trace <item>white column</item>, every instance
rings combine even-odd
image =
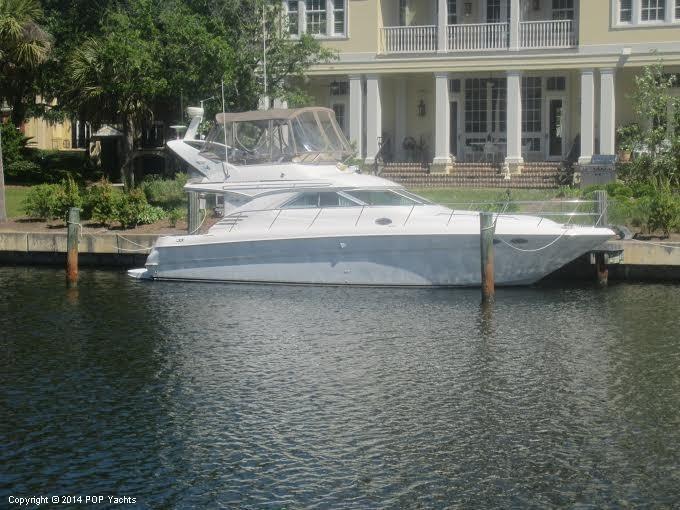
[[[600,101],[600,154],[609,155],[615,154],[615,118],[616,114],[615,91],[615,69],[611,68],[600,69],[601,84],[600,89],[601,94]]]
[[[395,139],[393,145],[395,152],[399,160],[404,160],[405,158],[403,146],[403,141],[407,135],[407,95],[406,78],[397,78],[395,86]]]
[[[435,155],[433,164],[438,165],[446,165],[451,163],[449,142],[450,134],[450,118],[448,90],[448,73],[435,73],[435,92],[436,96],[435,113]]]
[[[326,35],[330,36],[333,35],[334,27],[334,0],[326,0]]]
[[[520,47],[520,17],[521,13],[520,8],[520,0],[511,0],[511,11],[509,31],[510,33],[509,41],[510,45],[510,50],[518,50]]]
[[[362,113],[363,109],[362,98],[363,94],[362,85],[362,77],[359,75],[349,75],[349,82],[350,109],[349,114],[349,136],[350,140],[357,152],[357,158],[363,157],[362,137],[363,124]]]
[[[523,163],[522,150],[522,110],[521,87],[521,72],[517,71],[507,71],[507,152],[505,161],[506,167]]]
[[[594,73],[592,69],[585,69],[581,71],[581,128],[580,141],[581,153],[579,159],[579,164],[587,164],[591,161],[594,150],[594,111],[595,107],[594,86]]]
[[[306,4],[305,0],[298,0],[298,34],[304,34],[306,31]]]
[[[366,134],[366,155],[365,164],[373,164],[379,148],[378,142],[382,134],[382,116],[380,90],[380,78],[376,75],[367,75],[366,79],[367,89],[367,94],[366,101],[367,105]]]
[[[278,109],[287,109],[288,107],[287,101],[281,99],[275,98],[273,101],[273,108]]]
[[[438,39],[437,52],[442,53],[447,51],[447,35],[448,13],[448,9],[447,0],[438,0],[438,12],[437,29]]]
[[[668,0],[666,0],[665,11],[665,22],[671,24],[674,20],[674,13],[676,5],[675,5],[677,1],[675,2]]]
[[[641,4],[640,0],[632,0],[632,16],[633,24],[636,25],[640,24],[641,20]]]

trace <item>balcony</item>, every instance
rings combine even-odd
[[[458,24],[446,26],[444,52],[454,53],[492,51],[508,51],[511,47],[510,22],[496,23]],[[515,49],[528,50],[575,48],[578,44],[574,20],[523,21],[519,23],[519,38]],[[380,54],[387,55],[402,54],[426,54],[440,51],[438,40],[438,25],[421,25],[419,26],[397,26],[380,28]]]

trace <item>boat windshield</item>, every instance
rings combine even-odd
[[[325,108],[304,108],[296,110],[278,110],[220,115],[207,138],[201,154],[209,159],[225,161],[225,154],[231,163],[243,165],[290,162],[313,163],[340,162],[353,154],[350,146],[336,122],[333,111]],[[229,150],[225,152],[225,140]]]

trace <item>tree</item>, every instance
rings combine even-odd
[[[16,125],[20,125],[24,121],[26,112],[30,102],[34,100],[33,87],[38,66],[46,60],[51,48],[51,36],[36,22],[42,17],[42,10],[37,0],[0,0],[0,100],[6,100],[12,109],[11,120]]]
[[[0,0],[0,104],[6,100],[12,107],[11,119],[16,125],[24,121],[23,114],[25,110],[23,106],[23,101],[27,87],[27,76],[46,58],[50,48],[49,36],[36,22],[42,13],[37,0]],[[7,220],[5,200],[4,171],[1,134],[0,136],[0,223]]]
[[[333,56],[311,36],[292,41],[282,30],[280,5],[262,0],[132,0],[118,5],[111,3],[101,17],[101,23],[91,29],[86,41],[75,41],[57,25],[57,42],[62,35],[72,47],[66,58],[66,80],[58,77],[51,87],[62,109],[82,119],[98,123],[104,122],[121,123],[125,137],[123,155],[123,174],[128,184],[132,183],[133,175],[131,164],[135,139],[144,121],[160,110],[177,103],[181,93],[187,104],[219,93],[221,80],[226,84],[226,107],[231,110],[254,109],[264,90],[262,75],[263,47],[263,14],[267,29],[268,93],[274,97],[299,97],[299,82],[309,65]],[[51,0],[54,5],[64,0]]]

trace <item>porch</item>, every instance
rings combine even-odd
[[[433,0],[417,3],[394,0],[383,3],[383,21],[392,24],[379,28],[379,54],[384,55],[447,53],[575,48],[578,44],[577,2],[566,0],[557,4],[544,1],[538,3],[527,0],[487,0],[483,2],[462,2],[454,0]]]

